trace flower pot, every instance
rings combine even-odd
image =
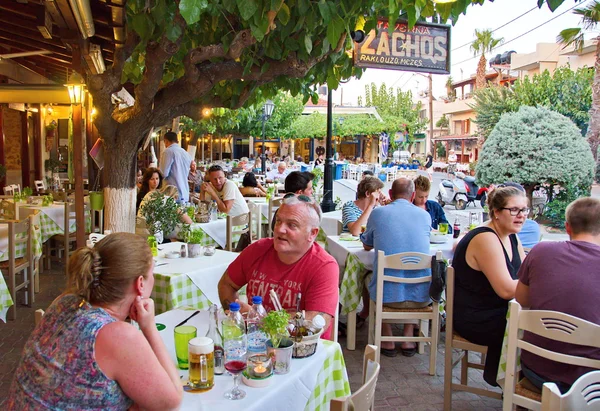
[[[200,256],[202,252],[202,248],[203,248],[201,244],[193,244],[189,243],[187,244],[188,256],[190,258],[194,258]]]
[[[282,340],[278,348],[273,348],[272,345],[271,340],[267,340],[267,353],[272,359],[274,366],[274,374],[286,374],[290,371],[293,349],[293,341],[287,338]]]
[[[96,211],[100,211],[103,209],[104,205],[104,197],[103,192],[95,192],[95,191],[89,193],[90,201],[90,205],[91,209]]]

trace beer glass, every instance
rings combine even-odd
[[[444,235],[448,233],[448,227],[449,227],[447,223],[439,223],[438,229],[440,233],[440,234],[444,234]]]
[[[214,343],[212,339],[207,337],[198,337],[190,340],[188,344],[189,374],[189,387],[196,389],[209,389],[213,387],[214,383]]]
[[[183,370],[188,368],[188,342],[197,336],[197,331],[196,327],[187,325],[183,325],[175,328],[174,333],[175,348],[177,360],[179,368]]]

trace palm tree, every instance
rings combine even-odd
[[[453,91],[453,82],[454,82],[451,76],[449,76],[445,84],[445,86],[447,90],[447,96],[450,101],[453,101],[456,93],[454,89]]]
[[[484,53],[489,52],[505,40],[502,38],[493,38],[491,30],[478,30],[476,29],[474,34],[476,38],[473,42],[470,47],[474,54],[474,56],[481,55],[477,68],[476,77],[476,89],[482,88],[486,86],[486,79],[485,77],[487,60]]]
[[[592,88],[592,104],[589,111],[590,120],[586,136],[596,163],[596,180],[600,182],[600,167],[598,154],[598,150],[600,143],[600,35],[595,38],[596,46],[595,73]],[[565,47],[572,44],[576,50],[582,51],[584,44],[584,35],[586,31],[594,30],[600,22],[600,2],[593,0],[587,7],[574,10],[574,14],[581,16],[581,27],[573,28],[569,28],[561,31],[557,38],[558,42],[565,44]]]

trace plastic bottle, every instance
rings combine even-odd
[[[266,342],[268,338],[264,332],[261,329],[262,320],[267,314],[262,304],[262,296],[253,296],[252,301],[253,305],[250,310],[247,317],[247,329],[248,351],[254,353],[262,353],[266,352]]]
[[[245,323],[240,312],[240,305],[234,302],[229,305],[230,312],[228,316],[222,323],[224,346],[225,358],[226,362],[232,359],[243,359],[247,351],[247,340]]]
[[[460,234],[460,228],[461,230],[460,224],[458,220],[458,218],[456,218],[453,227],[453,238],[458,238]]]
[[[223,374],[225,369],[224,366],[225,361],[224,356],[223,339],[218,327],[218,309],[216,304],[210,305],[209,314],[209,328],[206,336],[212,339],[214,343],[214,372],[217,376]]]
[[[211,208],[210,221],[216,221],[218,218],[218,208],[216,200],[212,200]]]

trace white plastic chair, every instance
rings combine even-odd
[[[600,409],[600,371],[592,371],[582,376],[576,380],[567,393],[562,394],[555,383],[546,383],[543,385],[541,406],[541,411],[563,411],[578,410],[583,411],[587,410],[591,411]]]
[[[43,180],[35,180],[34,182],[36,191],[37,193],[44,192],[45,192],[46,188],[45,184]]]
[[[106,235],[102,234],[95,233],[91,233],[89,236],[89,240],[90,240],[93,246],[99,241],[106,237]]]
[[[380,369],[380,365],[377,361],[378,346],[366,345],[363,358],[363,372],[362,385],[360,389],[350,396],[341,398],[332,399],[330,403],[330,411],[344,411],[355,410],[368,411],[374,409],[374,405],[376,385]]]
[[[234,217],[227,215],[226,224],[226,251],[234,251],[233,246],[233,236],[238,234],[242,235],[243,234],[248,233],[251,242],[252,236],[252,213],[251,211]],[[241,229],[236,229],[236,227],[245,227]]]
[[[509,307],[510,312],[506,372],[506,377],[504,389],[503,411],[511,411],[516,404],[533,410],[541,410],[541,395],[526,388],[521,382],[517,383],[517,358],[519,354],[518,350],[525,350],[541,357],[557,362],[596,369],[600,369],[600,360],[593,359],[560,353],[540,347],[524,340],[522,331],[526,331],[551,340],[591,347],[600,348],[600,325],[595,324],[573,316],[559,312],[543,310],[524,310],[519,303],[513,300]]]
[[[252,214],[252,223],[253,227],[252,231],[254,235],[252,239],[253,242],[261,239],[262,233],[262,220],[261,205],[256,203],[252,201],[248,201],[247,204],[249,209]]]
[[[273,237],[272,223],[274,215],[274,210],[279,207],[280,207],[283,202],[283,197],[279,197],[275,198],[270,198],[268,210],[268,227],[267,229],[268,237]]]
[[[431,275],[413,278],[403,278],[390,275],[384,275],[385,268],[400,270],[419,270],[431,268],[432,257],[427,254],[412,252],[400,253],[386,256],[383,251],[379,251],[377,257],[377,274],[376,301],[370,300],[369,327],[369,343],[374,342],[379,347],[383,341],[400,342],[419,342],[419,353],[423,352],[422,343],[431,343],[429,375],[436,375],[436,361],[440,322],[440,312],[438,303],[434,302],[429,306],[421,308],[394,308],[383,306],[383,294],[384,282],[404,284],[431,283]],[[382,336],[382,323],[413,323],[419,321],[420,327],[420,336],[416,337],[410,336]],[[430,337],[428,334],[430,320],[432,324],[432,331]],[[442,258],[442,254],[439,250],[436,255],[437,260]],[[381,351],[377,350],[377,361]]]

